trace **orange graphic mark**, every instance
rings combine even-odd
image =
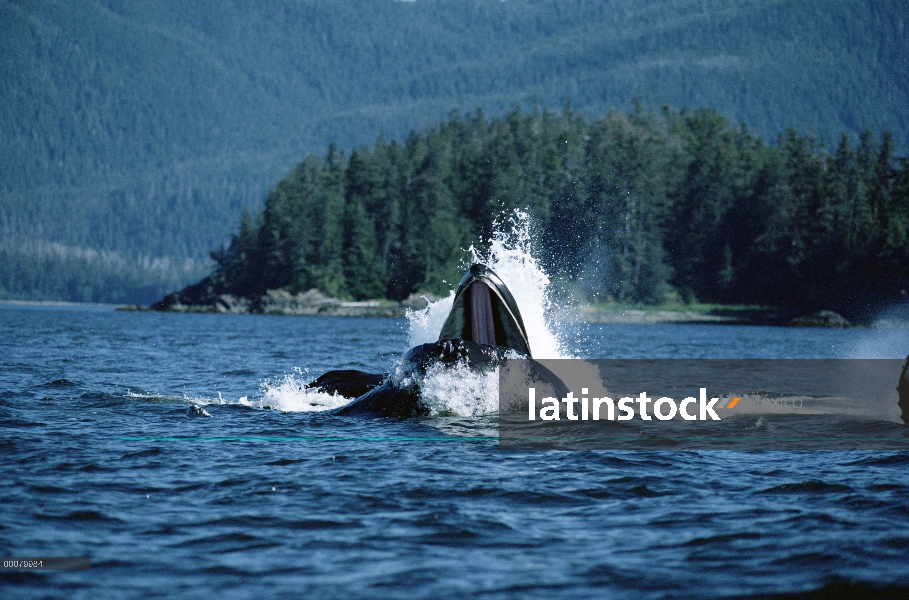
[[[728,409],[733,409],[738,403],[741,399],[742,398],[736,397],[732,399],[732,401],[725,407]]]

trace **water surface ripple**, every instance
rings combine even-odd
[[[261,410],[238,402],[260,398],[262,383],[302,369],[313,377],[330,368],[386,369],[407,344],[404,323],[396,320],[122,313],[103,307],[0,306],[0,452],[0,554],[7,556],[91,556],[91,571],[0,574],[3,597],[128,598],[167,596],[188,598],[481,596],[495,598],[718,596],[807,591],[825,586],[909,586],[909,453],[888,451],[691,452],[649,451],[502,452],[489,436],[495,425],[489,418],[444,418],[402,421],[331,417],[320,413]],[[868,330],[825,331],[751,327],[590,325],[566,330],[567,345],[591,357],[825,358],[905,356],[905,333]],[[188,417],[187,407],[200,402],[212,417]]]

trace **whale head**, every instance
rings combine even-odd
[[[437,342],[417,345],[406,352],[394,374],[377,375],[356,371],[330,371],[306,386],[328,392],[357,397],[347,405],[331,410],[332,414],[343,416],[358,415],[403,418],[430,415],[430,410],[422,401],[421,380],[431,368],[444,368],[464,364],[473,371],[487,373],[498,368],[515,351],[527,358],[531,356],[526,330],[515,299],[497,274],[483,264],[472,264],[464,276],[457,289],[452,307],[443,325]],[[531,360],[538,378],[551,383],[562,397],[568,394],[568,387],[542,365]]]
[[[439,341],[454,339],[460,339],[483,345],[493,345],[512,349],[529,357],[531,353],[526,330],[516,302],[510,291],[494,271],[485,265],[477,263],[470,266],[458,286],[452,308],[440,332]]]

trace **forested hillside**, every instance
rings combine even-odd
[[[561,109],[567,98],[585,118],[603,116],[612,106],[627,110],[635,93],[646,106],[710,106],[736,123],[743,121],[768,144],[789,126],[834,148],[842,132],[855,140],[863,129],[893,132],[896,153],[905,153],[909,142],[909,39],[902,0],[639,0],[437,1],[397,2],[392,0],[168,2],[156,0],[2,0],[0,8],[0,246],[31,264],[55,260],[54,279],[30,272],[34,295],[7,263],[0,265],[0,295],[68,297],[62,288],[93,289],[92,300],[128,296],[136,272],[157,281],[161,273],[147,266],[169,264],[167,277],[186,282],[205,268],[208,250],[226,241],[244,206],[258,207],[271,186],[305,155],[333,143],[347,151],[375,142],[380,134],[401,142],[408,131],[442,119],[453,107],[500,116],[517,105]],[[68,256],[107,256],[111,253],[125,266],[123,282],[90,283],[94,267],[82,274]],[[108,298],[102,290],[123,287]]]
[[[413,133],[402,143],[381,140],[372,149],[359,149],[348,156],[331,146],[324,156],[309,156],[274,189],[258,217],[247,215],[230,245],[214,254],[219,265],[212,283],[220,291],[255,299],[269,289],[283,288],[295,293],[315,287],[337,296],[402,298],[421,289],[444,294],[459,277],[464,248],[488,241],[494,221],[519,209],[531,213],[539,237],[540,257],[563,287],[594,301],[659,302],[678,296],[716,302],[765,304],[801,311],[834,309],[858,319],[891,302],[904,301],[909,281],[909,161],[895,159],[893,137],[865,132],[854,142],[844,135],[832,156],[813,138],[786,131],[775,148],[711,110],[647,112],[638,104],[630,114],[615,111],[593,122],[570,110],[561,113],[512,111],[503,118],[453,116],[438,126]]]

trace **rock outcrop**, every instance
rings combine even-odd
[[[438,300],[435,296],[413,294],[402,302],[383,300],[349,301],[330,297],[315,289],[295,294],[281,289],[268,291],[256,300],[225,293],[218,282],[209,277],[199,282],[167,296],[149,308],[155,311],[242,314],[258,314],[369,317],[403,317],[408,309],[417,310],[426,306],[428,301]]]
[[[810,315],[794,318],[789,323],[790,326],[801,327],[835,328],[847,328],[853,326],[848,320],[836,312],[827,310],[823,310]]]

